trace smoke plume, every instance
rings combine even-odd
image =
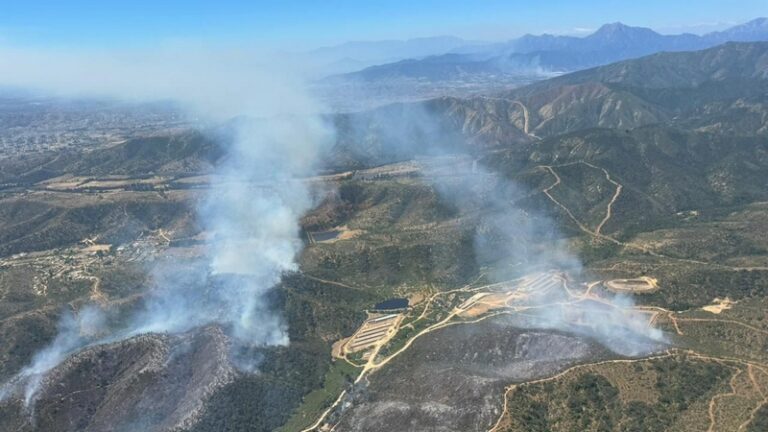
[[[454,158],[457,162],[454,168],[445,170],[444,164],[438,164],[440,172],[432,170],[429,163],[424,163],[423,180],[435,188],[445,202],[456,208],[461,215],[472,215],[474,227],[474,252],[478,266],[492,282],[500,282],[545,272],[562,275],[575,285],[592,279],[552,219],[526,203],[530,197],[540,192],[523,187],[511,180],[515,173],[499,173],[483,166],[481,144],[464,137],[462,144],[456,144],[462,130],[446,121],[446,114],[434,113],[417,105],[376,110],[359,129],[368,130],[387,129],[380,136],[392,153],[392,159],[420,156]],[[635,310],[632,297],[605,293],[598,299],[570,295],[561,288],[531,293],[520,305],[526,309],[514,319],[514,324],[581,334],[595,339],[611,350],[623,355],[635,356],[657,350],[668,342],[661,331],[648,325],[648,315]]]
[[[30,364],[24,368],[7,383],[0,387],[0,402],[15,393],[20,390],[26,407],[30,405],[46,374],[52,369],[81,347],[85,346],[103,336],[106,329],[106,317],[100,309],[94,306],[85,306],[76,315],[69,311],[65,312],[61,318],[59,323],[57,336],[47,347],[35,354]]]
[[[315,117],[286,115],[265,119],[238,119],[234,140],[224,161],[218,168],[209,192],[198,210],[199,217],[209,236],[207,261],[179,281],[166,276],[182,273],[167,266],[175,263],[164,263],[155,269],[157,287],[151,292],[145,308],[134,321],[134,333],[155,332],[180,332],[209,323],[219,323],[229,329],[237,342],[247,345],[284,345],[289,343],[285,324],[266,299],[266,295],[279,281],[283,272],[297,270],[295,258],[301,247],[298,220],[313,205],[305,182],[300,179],[314,172],[319,150],[328,143],[332,134],[322,121]]]
[[[488,275],[493,282],[497,282],[547,272],[558,275],[573,285],[590,278],[551,218],[535,210],[522,206],[522,201],[532,193],[498,174],[489,172],[479,164],[475,164],[474,172],[456,182],[447,181],[444,177],[436,177],[438,189],[462,209],[483,209],[477,224],[475,238],[475,253],[481,266],[489,268]],[[628,296],[604,294],[599,298],[580,297],[563,289],[559,283],[556,288],[533,291],[517,304],[525,308],[521,315],[526,319],[514,321],[519,325],[551,329],[584,335],[595,339],[612,351],[624,355],[635,356],[656,350],[666,342],[661,331],[648,325],[649,316],[633,309],[633,300]]]
[[[197,210],[198,218],[209,239],[205,257],[196,263],[161,261],[152,271],[154,283],[145,297],[143,305],[123,326],[103,334],[104,314],[95,305],[81,309],[77,316],[67,313],[61,318],[59,334],[52,343],[34,356],[33,361],[1,389],[0,400],[23,391],[24,402],[31,403],[46,374],[72,354],[88,346],[129,338],[145,332],[179,333],[208,324],[217,324],[227,330],[236,346],[251,347],[288,344],[287,326],[267,297],[285,271],[296,270],[295,258],[300,249],[299,219],[312,203],[305,183],[299,179],[314,173],[319,149],[331,141],[332,134],[318,114],[319,106],[306,94],[302,80],[292,67],[281,66],[272,58],[252,52],[171,47],[140,53],[88,53],[34,52],[0,48],[0,56],[16,66],[0,71],[0,82],[64,96],[94,96],[136,101],[165,99],[180,102],[205,125],[225,122],[230,132],[226,154],[213,175],[214,180]],[[244,368],[253,368],[253,362],[240,358],[237,363]]]
[[[0,391],[0,399],[22,391],[25,402],[32,402],[46,373],[82,347],[131,337],[146,332],[182,333],[196,327],[214,323],[226,328],[236,345],[246,347],[288,344],[287,325],[270,304],[269,293],[285,271],[296,270],[295,257],[301,248],[298,219],[313,205],[305,183],[297,179],[314,173],[321,149],[332,141],[333,133],[318,114],[322,110],[306,93],[299,75],[275,65],[274,59],[249,53],[172,47],[146,53],[68,54],[0,49],[0,55],[15,66],[0,71],[0,82],[68,96],[104,96],[133,100],[166,99],[183,102],[194,115],[211,122],[238,117],[229,124],[235,131],[224,160],[219,164],[208,194],[198,208],[199,218],[210,239],[205,260],[194,263],[163,262],[153,270],[155,282],[140,309],[125,326],[103,336],[104,314],[94,307],[83,308],[76,316],[64,314],[58,337]],[[540,271],[565,272],[574,280],[583,279],[581,263],[569,250],[552,220],[519,204],[529,192],[481,166],[464,176],[425,176],[446,199],[467,213],[481,213],[476,225],[475,252],[480,265],[491,270],[488,275],[498,281]],[[616,352],[633,355],[651,350],[664,340],[660,332],[648,327],[642,317],[632,311],[631,299],[617,296],[602,302],[567,302],[562,290],[529,297],[529,325],[580,333],[596,338]],[[396,160],[424,152],[429,156],[452,153],[467,146],[445,118],[439,119],[421,110],[392,107],[375,113],[367,119],[378,126],[351,124],[353,146],[369,139],[369,134],[378,132],[384,160]],[[246,358],[239,366],[253,368]],[[256,60],[269,60],[269,68]]]

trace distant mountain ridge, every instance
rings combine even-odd
[[[321,68],[322,72],[341,73],[358,70],[373,65],[397,61],[410,58],[419,58],[446,53],[461,47],[470,47],[476,44],[471,41],[451,36],[437,36],[400,40],[360,41],[352,41],[337,45],[318,48],[303,54],[307,60]]]
[[[734,42],[699,51],[660,53],[568,74],[498,94],[493,97],[479,96],[469,98],[443,97],[412,104],[393,104],[372,111],[348,115],[350,119],[337,124],[341,154],[355,154],[354,159],[369,165],[405,159],[413,141],[426,134],[422,129],[426,127],[442,131],[439,141],[444,148],[467,141],[475,148],[498,148],[535,143],[562,135],[595,128],[606,128],[622,132],[652,125],[660,125],[694,132],[733,137],[758,136],[765,140],[768,132],[768,42]],[[426,143],[419,151],[429,152]]]
[[[447,148],[496,149],[537,143],[563,135],[596,128],[610,129],[621,132],[654,125],[727,137],[768,137],[768,42],[728,43],[704,50],[691,52],[661,53],[572,73],[497,94],[493,97],[479,96],[468,98],[442,97],[419,102],[393,104],[362,112],[328,115],[327,120],[335,126],[337,143],[324,158],[329,172],[359,169],[412,158],[414,149],[413,143],[428,135],[441,137],[417,147],[423,154],[438,153]],[[32,159],[16,172],[0,163],[0,183],[30,184],[67,173],[88,176],[153,174],[171,176],[204,175],[222,159],[228,135],[224,129],[204,133],[192,131],[177,132],[171,135],[135,138],[111,147],[83,154],[74,152],[58,155],[42,155],[36,167]]]
[[[602,25],[596,32],[584,37],[544,35],[539,36],[527,35],[505,43],[468,46],[457,48],[445,54],[419,59],[410,59],[366,68],[357,72],[346,74],[338,78],[371,81],[383,79],[408,78],[435,80],[452,79],[480,74],[516,74],[534,71],[557,73],[570,72],[665,51],[691,51],[705,49],[730,41],[739,42],[768,41],[768,18],[759,18],[723,31],[710,33],[700,36],[692,34],[662,35],[648,28],[628,26],[619,22]]]
[[[765,135],[768,131],[765,125],[768,120],[768,42],[731,42],[704,50],[688,52],[665,52],[576,72],[509,91],[496,98],[478,98],[459,104],[483,106],[483,111],[498,112],[498,107],[487,108],[487,104],[522,104],[527,108],[529,132],[540,137],[554,136],[579,130],[600,127],[619,129],[632,129],[655,123],[668,123],[692,130],[725,133],[734,136],[749,134]]]

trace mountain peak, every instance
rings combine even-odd
[[[616,22],[602,25],[597,31],[586,38],[587,40],[598,41],[602,43],[606,43],[623,42],[629,40],[649,40],[661,35],[650,29],[643,27],[635,27],[629,26],[620,22]]]
[[[598,29],[594,34],[603,35],[622,35],[638,33],[646,33],[650,32],[655,33],[651,29],[643,27],[636,27],[630,26],[620,22],[611,23],[605,24]]]
[[[607,23],[603,25],[598,29],[597,33],[604,32],[608,32],[625,31],[632,28],[631,27],[621,22],[614,22],[612,23]]]

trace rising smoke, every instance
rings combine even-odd
[[[321,150],[333,140],[333,132],[317,114],[321,110],[302,89],[301,81],[285,70],[241,60],[255,56],[194,52],[181,58],[176,50],[155,53],[147,58],[132,56],[94,58],[84,55],[46,60],[48,53],[4,52],[18,67],[0,73],[3,82],[69,95],[86,96],[110,96],[135,100],[164,98],[183,102],[199,117],[218,121],[236,116],[234,137],[207,196],[198,207],[199,218],[210,239],[208,257],[194,266],[172,262],[159,265],[154,271],[155,282],[143,306],[125,327],[104,336],[104,313],[93,307],[82,308],[77,315],[64,314],[58,337],[0,391],[0,400],[21,391],[26,402],[31,404],[46,374],[69,356],[87,346],[128,338],[146,332],[180,333],[213,322],[226,328],[235,343],[242,346],[287,345],[286,324],[270,304],[268,294],[285,271],[296,270],[295,257],[301,247],[298,220],[313,204],[305,183],[296,179],[314,173]],[[480,265],[495,269],[489,275],[497,280],[527,273],[552,270],[567,272],[573,280],[583,278],[581,265],[549,218],[520,206],[521,200],[530,192],[480,166],[465,176],[424,176],[450,202],[465,213],[480,213],[475,234],[475,253]],[[616,352],[633,356],[654,349],[664,338],[631,310],[632,300],[618,296],[603,303],[579,303],[579,324],[574,325],[572,305],[566,305],[561,293],[532,296],[530,325],[584,334],[597,339]],[[424,153],[430,156],[457,152],[459,135],[445,121],[417,108],[380,110],[366,120],[379,126],[351,124],[351,147],[369,139],[371,133],[379,135],[382,153],[370,157],[396,160]],[[40,75],[40,70],[57,70],[57,76]],[[174,267],[187,265],[181,272]]]
[[[474,222],[474,253],[478,266],[493,283],[542,272],[554,272],[562,274],[573,282],[591,280],[576,254],[551,218],[526,203],[534,195],[540,192],[523,187],[512,180],[516,173],[502,174],[484,166],[478,146],[483,144],[464,137],[461,145],[456,144],[463,125],[450,124],[438,105],[410,105],[403,107],[375,110],[359,129],[388,131],[378,135],[392,154],[383,153],[385,157],[408,158],[416,156],[443,157],[457,161],[454,168],[432,170],[429,163],[424,164],[423,180],[436,189],[444,201],[457,209],[459,214],[470,215]],[[631,296],[604,294],[600,301],[575,300],[560,289],[533,294],[523,304],[527,309],[523,319],[515,319],[514,324],[581,334],[595,339],[611,350],[623,355],[635,356],[657,350],[668,342],[662,332],[649,326],[647,314],[636,311]]]
[[[168,280],[167,275],[177,275],[179,271],[170,271],[164,264],[155,269],[157,288],[151,292],[146,307],[134,321],[134,333],[157,332],[181,332],[209,323],[221,324],[228,328],[236,342],[248,345],[286,345],[288,341],[286,325],[267,300],[266,295],[279,281],[284,272],[297,270],[295,259],[302,245],[299,235],[298,220],[313,204],[305,181],[300,179],[314,173],[320,150],[330,142],[332,133],[318,117],[282,115],[267,119],[238,119],[235,136],[226,158],[217,169],[211,188],[198,210],[199,218],[209,236],[207,261],[200,266],[205,271],[194,271],[182,281]]]
[[[314,174],[320,149],[331,141],[333,134],[318,114],[320,109],[304,91],[302,80],[287,67],[278,67],[272,60],[268,69],[250,59],[267,57],[241,52],[165,50],[140,55],[136,53],[111,55],[43,53],[0,49],[0,55],[15,62],[16,68],[0,72],[0,82],[66,96],[87,96],[110,97],[135,101],[165,99],[184,103],[192,115],[208,123],[226,121],[230,131],[226,155],[216,169],[209,191],[198,207],[198,218],[209,239],[206,257],[194,264],[162,260],[152,271],[154,282],[141,307],[122,327],[105,334],[106,313],[95,306],[86,306],[75,314],[67,313],[61,318],[58,335],[51,344],[34,356],[32,362],[0,389],[0,400],[22,392],[25,403],[30,404],[43,383],[45,375],[68,357],[86,347],[129,338],[146,332],[181,333],[200,326],[216,323],[227,330],[236,348],[289,344],[287,326],[267,297],[285,271],[296,270],[295,258],[302,245],[299,235],[299,219],[312,203],[306,183],[299,178]],[[248,370],[256,365],[239,357],[236,364]],[[41,74],[41,70],[57,70],[55,75]]]
[[[100,309],[94,306],[86,306],[76,315],[69,311],[65,312],[60,320],[57,336],[47,347],[35,354],[30,365],[25,367],[7,383],[0,388],[0,402],[17,391],[21,391],[25,406],[29,406],[47,373],[67,358],[67,356],[80,347],[85,346],[103,336],[106,329],[106,317]]]
[[[430,176],[426,177],[442,195],[465,213],[480,210],[475,230],[475,253],[480,267],[485,267],[487,276],[495,283],[537,273],[551,272],[564,275],[571,283],[590,279],[579,260],[551,218],[522,204],[531,192],[517,185],[512,181],[486,169],[476,162],[472,171],[456,177]],[[636,356],[657,350],[667,342],[661,331],[648,325],[648,316],[633,309],[633,301],[629,296],[604,294],[599,301],[590,299],[576,300],[561,288],[532,293],[518,304],[525,307],[524,319],[513,319],[516,325],[551,329],[579,334],[595,339],[612,351],[626,356]]]

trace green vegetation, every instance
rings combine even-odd
[[[267,349],[263,353],[264,358],[259,365],[259,373],[243,375],[214,394],[209,402],[209,406],[200,422],[190,431],[199,432],[219,430],[234,431],[272,431],[287,421],[291,412],[300,402],[303,396],[322,384],[329,366],[327,358],[321,344],[311,344],[295,343],[288,347]]]
[[[193,432],[298,430],[314,421],[360,371],[346,362],[330,360],[330,344],[353,333],[366,317],[364,311],[388,296],[451,290],[485,275],[481,283],[532,271],[503,255],[506,240],[483,220],[497,210],[484,194],[497,193],[529,214],[551,218],[573,252],[596,278],[655,277],[661,289],[633,297],[638,304],[686,312],[678,315],[681,336],[666,315],[658,321],[680,347],[711,356],[737,358],[736,364],[690,356],[588,366],[551,380],[520,385],[509,394],[510,431],[579,431],[707,430],[712,398],[731,392],[730,381],[746,362],[767,362],[768,234],[767,142],[768,84],[765,73],[768,44],[737,44],[695,53],[664,54],[572,74],[511,91],[497,98],[443,98],[421,104],[389,106],[374,112],[333,116],[338,142],[324,157],[331,172],[355,170],[317,188],[333,191],[301,221],[304,233],[344,227],[356,233],[333,242],[309,243],[299,258],[300,272],[287,273],[271,295],[288,325],[290,346],[256,349],[251,354],[261,359],[256,374],[241,374],[211,395]],[[107,148],[0,159],[0,341],[0,380],[11,376],[55,336],[59,311],[88,303],[93,277],[99,278],[116,321],[123,320],[150,283],[142,262],[124,263],[116,252],[77,258],[71,250],[86,238],[116,245],[129,244],[160,229],[174,233],[174,240],[194,238],[201,232],[194,209],[202,193],[179,178],[208,172],[223,158],[226,136],[217,140],[203,132],[179,131],[158,136],[136,137]],[[389,170],[384,164],[448,150],[471,154],[466,160],[488,170],[489,189],[450,198],[424,172]],[[68,390],[76,391],[91,373],[98,390],[83,404],[71,393],[57,401],[70,404],[67,421],[83,430],[109,379],[123,364],[153,351],[138,343],[131,356],[83,362]],[[416,308],[381,354],[389,356],[422,330],[446,317],[467,295],[439,296],[423,319],[415,321],[425,306]],[[122,174],[126,189],[107,193],[100,189],[53,191],[39,182],[66,174],[91,177]],[[0,429],[19,430],[19,407],[0,405]],[[696,309],[726,296],[739,303],[716,317]],[[768,430],[768,407],[758,408],[747,430]],[[514,247],[560,252],[562,245],[545,238],[531,246],[512,242]],[[467,393],[466,411],[488,405],[486,396]],[[520,130],[520,104],[526,105],[534,138]],[[719,404],[723,417],[740,420],[745,408]],[[477,246],[478,233],[488,234],[494,253],[482,254]],[[439,178],[458,181],[467,173],[449,165]],[[440,140],[421,127],[426,114],[435,118]],[[161,193],[142,180],[157,175],[168,178]],[[455,331],[456,338],[484,338],[469,325]],[[28,263],[8,259],[12,254],[37,251]],[[465,384],[447,375],[446,392]],[[399,371],[384,367],[376,378],[397,376]],[[412,362],[430,355],[443,360],[439,345]],[[162,244],[160,253],[190,253]],[[507,333],[499,333],[480,347],[492,346]],[[388,379],[392,392],[402,392],[402,384]],[[740,395],[752,411],[759,401]],[[350,358],[362,364],[362,352]],[[488,355],[483,349],[465,355]]]
[[[706,409],[709,399],[726,385],[733,371],[723,365],[678,357],[637,362],[632,371],[633,381],[619,388],[616,373],[611,369],[618,368],[625,369],[625,365],[612,363],[577,370],[556,380],[533,384],[523,384],[513,391],[508,402],[510,426],[507,431],[634,431],[671,430],[682,417],[690,418],[690,411],[697,412],[706,419]],[[682,430],[698,430],[696,425],[689,423]]]
[[[681,267],[658,268],[656,275],[662,290],[641,296],[643,303],[661,306],[675,310],[684,310],[709,304],[717,297],[723,298],[727,296],[734,300],[768,296],[768,271],[733,270],[703,266],[687,266]]]
[[[760,432],[768,430],[768,404],[765,404],[757,410],[754,417],[754,421],[748,425],[747,432]]]
[[[347,386],[352,383],[361,370],[342,360],[334,360],[325,377],[323,385],[317,389],[304,396],[302,403],[293,413],[288,421],[281,427],[277,430],[281,432],[292,432],[302,430],[316,421],[324,410],[330,406]]]

